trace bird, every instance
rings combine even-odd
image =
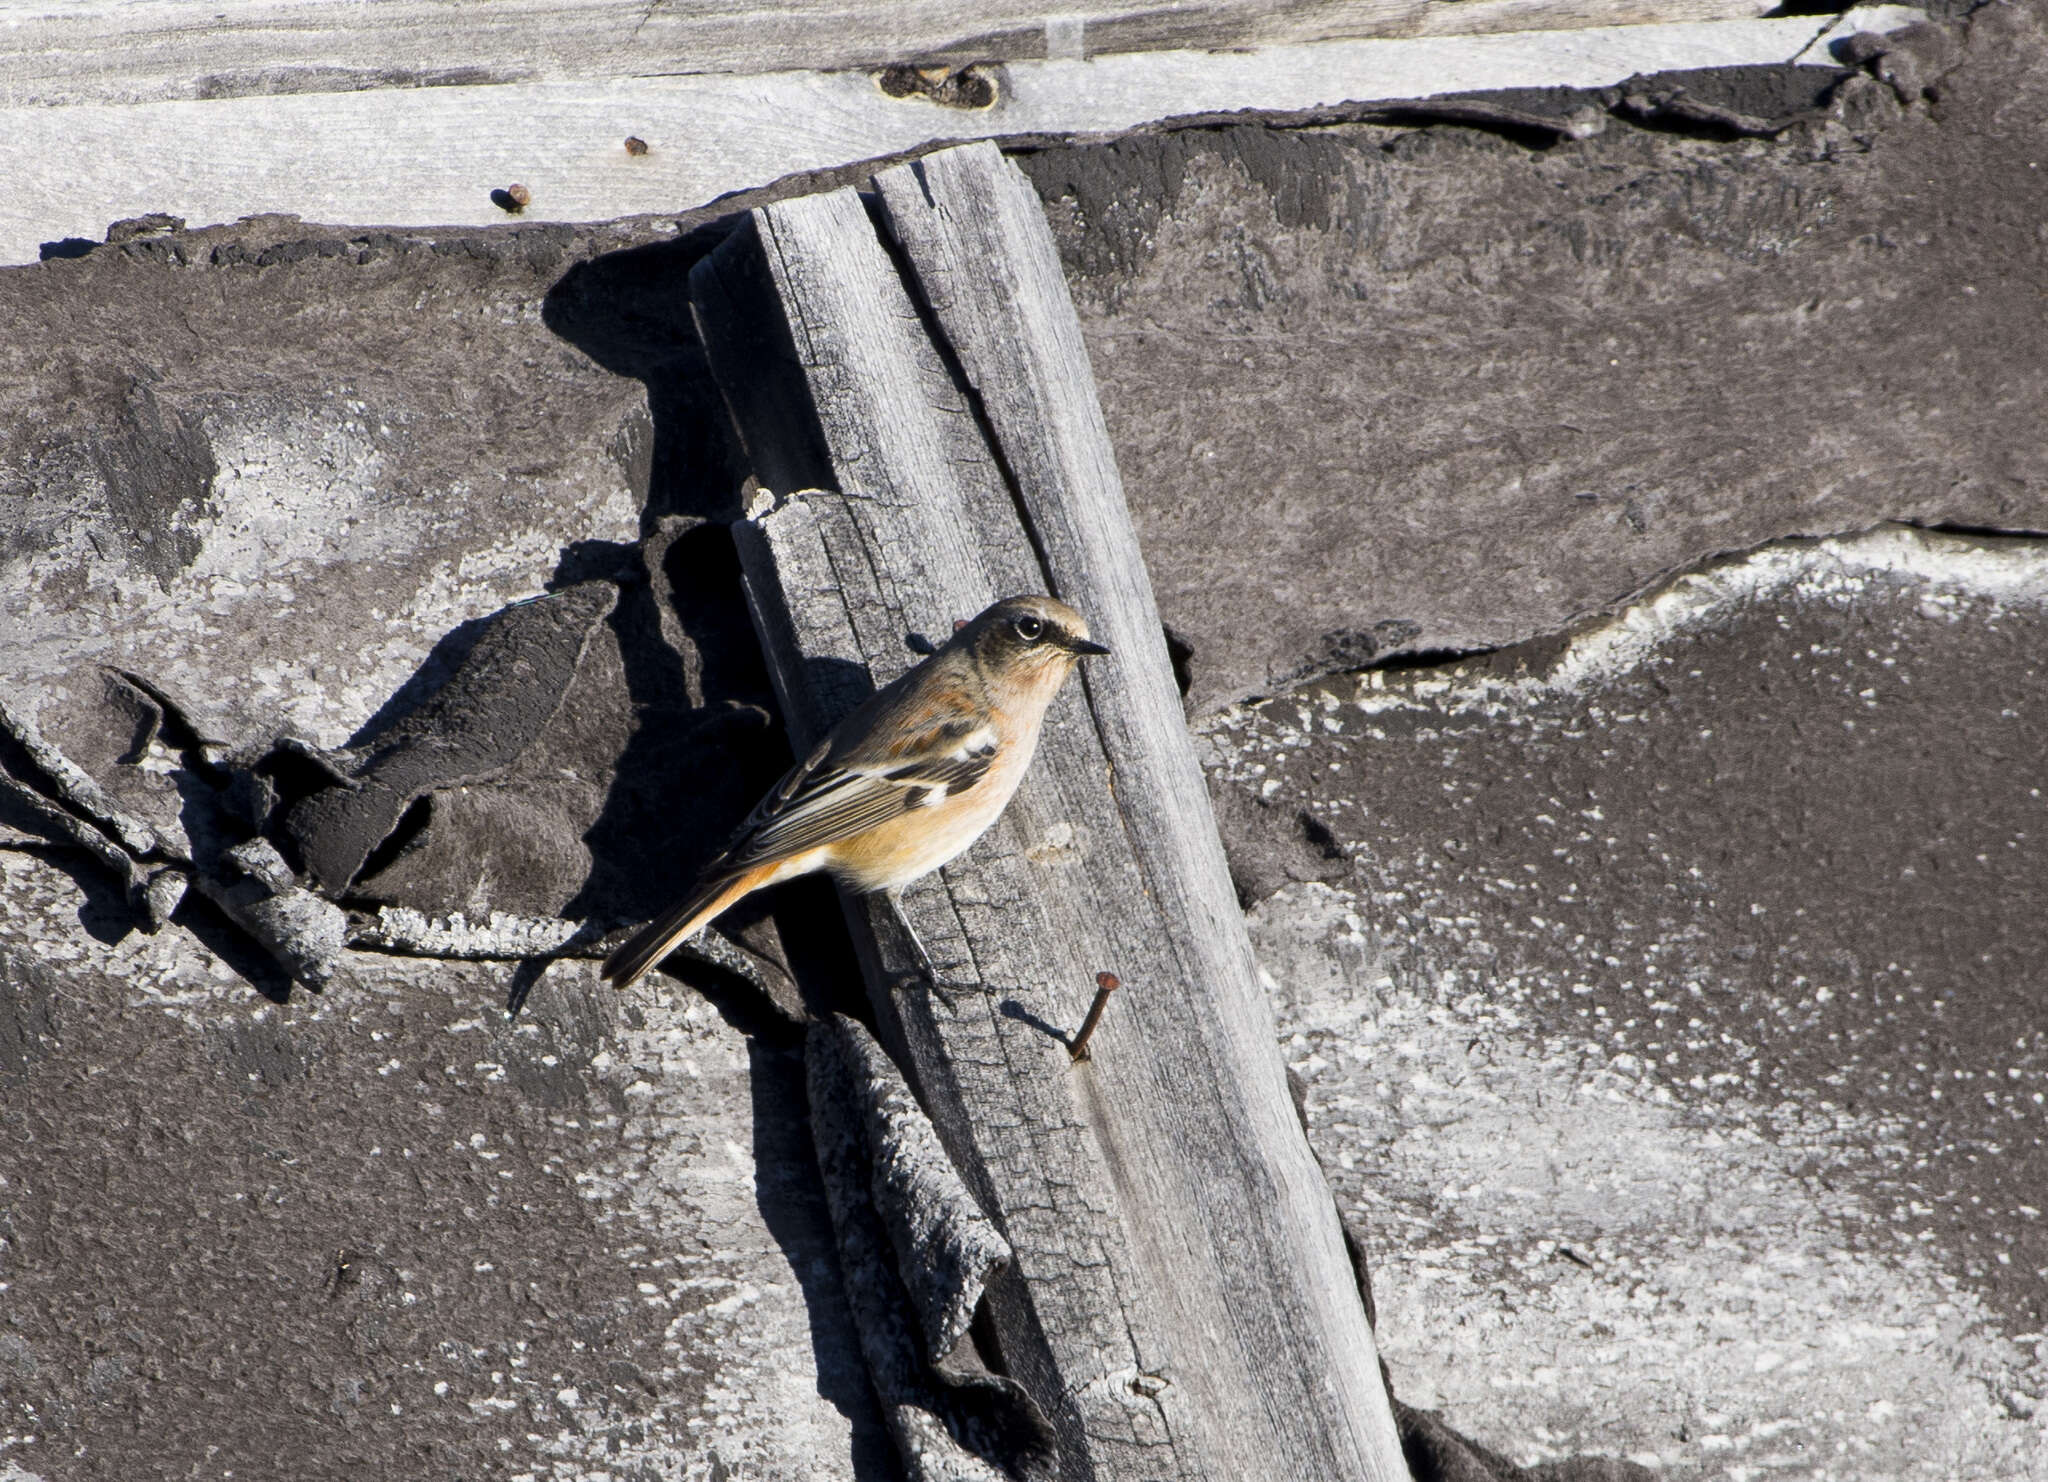
[[[605,959],[600,976],[623,989],[737,901],[761,888],[824,870],[853,892],[894,892],[959,856],[997,820],[1031,764],[1047,707],[1082,658],[1107,654],[1076,609],[1048,595],[1006,597],[963,624],[927,658],[851,710],[755,807],[726,846],[674,906],[639,929]]]

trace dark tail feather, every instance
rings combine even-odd
[[[751,876],[714,878],[641,928],[606,958],[600,975],[622,989],[629,986],[673,949],[753,887]]]

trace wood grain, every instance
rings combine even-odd
[[[1169,6],[1050,0],[1028,5],[924,0],[851,8],[837,0],[737,3],[726,0],[491,0],[389,0],[343,6],[324,0],[88,0],[70,4],[13,5],[0,32],[0,103],[15,105],[107,104],[540,81],[582,81],[684,74],[866,69],[899,62],[1072,60],[1134,50],[1244,48],[1363,37],[1449,35],[1736,18],[1763,14],[1765,0],[1263,0],[1255,5],[1216,0]]]
[[[894,258],[851,191],[771,206],[692,278],[705,341],[757,463],[787,479],[832,484],[766,512],[741,532],[747,579],[787,713],[800,737],[817,734],[851,698],[843,682],[821,703],[812,679],[855,674],[883,683],[914,661],[907,635],[937,636],[999,595],[1049,588],[1079,605],[1114,652],[1054,706],[1037,766],[1002,821],[966,858],[907,892],[903,908],[934,955],[987,992],[933,992],[917,982],[887,907],[864,901],[882,1029],[910,1064],[947,1147],[1016,1250],[1016,1265],[989,1293],[1007,1364],[1052,1416],[1074,1477],[1398,1478],[1406,1473],[1330,1197],[1292,1113],[1270,1018],[1226,873],[1057,257],[1031,188],[991,145],[941,153],[876,179]],[[826,469],[788,452],[787,420],[747,410],[769,396],[795,395],[821,428]],[[1105,968],[1126,983],[1078,1067],[1065,1048]],[[781,307],[788,340],[778,349],[741,330],[767,288]]]
[[[525,68],[452,62],[483,42],[421,30],[407,61],[365,55],[269,88],[211,81],[197,99],[174,72],[148,72],[154,52],[74,58],[56,32],[36,51],[37,19],[0,28],[0,128],[10,172],[0,203],[0,263],[34,261],[42,244],[70,238],[98,241],[111,221],[162,211],[202,226],[261,212],[294,213],[309,221],[407,227],[508,222],[491,194],[517,181],[530,189],[523,221],[585,221],[676,212],[794,176],[977,138],[1040,139],[1118,132],[1171,119],[1255,110],[1280,117],[1347,103],[1509,87],[1611,85],[1639,72],[1806,59],[1825,61],[1814,17],[1624,25],[1591,29],[1270,44],[1250,51],[1165,50],[1011,62],[1002,68],[996,103],[976,111],[887,96],[865,71],[585,76],[577,36],[590,19],[576,6],[559,36],[533,40]],[[390,0],[372,7],[285,8],[302,26],[337,10],[365,20],[335,43],[368,48],[388,16],[426,7]],[[1886,6],[1852,13],[1847,29],[1896,27],[1919,13]],[[195,67],[252,61],[277,39],[264,32]],[[123,23],[186,13],[182,4],[118,6]],[[213,47],[224,41],[196,24],[178,44]],[[651,146],[644,155],[627,152],[628,135]],[[1492,0],[1460,0],[1458,12]]]

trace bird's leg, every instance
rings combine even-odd
[[[952,994],[991,991],[980,982],[964,982],[945,978],[917,932],[903,904],[900,889],[889,889],[884,893],[892,911],[919,963],[921,976],[951,1008]],[[966,964],[950,963],[947,967],[958,968]]]

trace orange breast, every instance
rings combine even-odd
[[[827,868],[853,889],[869,891],[899,888],[961,855],[998,818],[1027,771],[1036,745],[1038,728],[1034,723],[1025,734],[1006,737],[988,771],[969,789],[931,805],[911,809],[855,838],[833,844]]]

